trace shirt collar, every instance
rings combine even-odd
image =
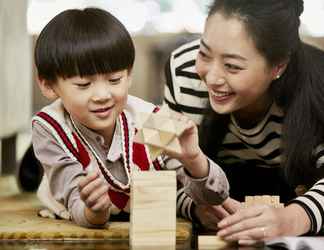
[[[112,142],[110,147],[106,156],[106,159],[112,162],[116,161],[122,157],[122,139],[121,130],[120,126],[119,119],[117,119],[116,124],[116,128],[114,132]],[[88,128],[79,122],[74,120],[74,122],[76,126],[83,135],[85,138],[90,139],[92,143],[89,144],[96,143],[99,147],[103,149],[107,148],[107,145],[105,145],[105,141],[103,136],[96,132]]]
[[[117,120],[116,127],[113,137],[111,145],[107,154],[107,160],[114,162],[121,158],[123,152],[122,147],[122,138],[121,129],[120,125],[119,120]]]

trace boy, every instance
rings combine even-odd
[[[169,158],[164,160],[160,157],[152,163],[144,145],[133,143],[136,126],[135,122],[136,112],[155,112],[157,107],[138,98],[127,95],[131,82],[131,73],[135,55],[134,46],[129,34],[122,24],[108,12],[93,7],[82,10],[67,10],[54,17],[45,27],[38,38],[35,49],[35,60],[38,73],[38,84],[44,96],[55,102],[46,107],[33,118],[33,145],[36,156],[44,168],[44,177],[38,191],[39,199],[57,215],[66,219],[71,219],[81,226],[90,227],[99,227],[104,225],[112,215],[122,215],[129,212],[130,171],[144,171],[176,168],[178,179],[185,184],[188,194],[198,203],[220,204],[228,195],[228,185],[225,175],[217,165],[207,159],[198,146],[197,130],[193,123],[188,120],[188,126],[180,139],[183,154],[173,154],[169,152],[169,156],[177,158],[179,161]],[[184,215],[190,216],[194,206],[190,197],[181,190],[178,207]],[[185,165],[186,171],[180,167]]]

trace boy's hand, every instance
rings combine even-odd
[[[218,228],[217,224],[223,219],[228,216],[235,213],[238,210],[242,207],[241,203],[229,197],[220,205],[197,205],[195,210],[195,214],[198,218],[205,229],[210,230],[216,231]]]
[[[85,204],[88,209],[95,213],[106,212],[111,205],[111,202],[107,193],[109,188],[107,184],[100,178],[100,176],[98,172],[92,172],[86,176],[80,181],[78,185],[81,199],[83,200]]]

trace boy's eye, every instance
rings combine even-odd
[[[88,83],[76,83],[74,84],[80,88],[85,88],[89,86],[90,86],[91,82],[86,82]]]
[[[115,78],[109,79],[110,82],[114,84],[116,84],[120,82],[122,78],[123,77],[119,77]]]

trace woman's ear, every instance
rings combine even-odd
[[[274,66],[273,70],[272,75],[273,80],[279,79],[281,76],[285,71],[288,65],[289,61],[289,59],[287,59],[280,63],[275,66]]]
[[[58,98],[58,96],[55,91],[52,85],[56,83],[51,83],[47,80],[43,79],[39,77],[37,77],[37,83],[40,89],[42,94],[48,99],[52,101]]]

